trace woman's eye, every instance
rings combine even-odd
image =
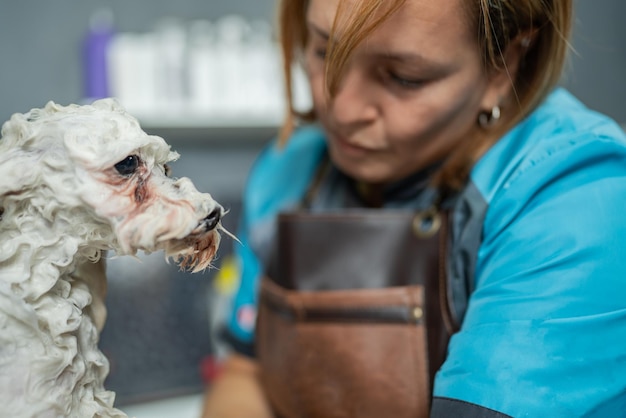
[[[314,53],[317,58],[324,59],[326,58],[326,52],[327,54],[326,48],[316,48],[318,49],[314,49]]]
[[[133,174],[137,169],[139,165],[139,157],[136,155],[130,155],[123,160],[119,162],[114,166],[118,173],[125,176]]]
[[[424,84],[424,80],[405,77],[399,75],[394,72],[388,72],[388,76],[391,81],[396,84],[403,88],[412,89],[420,87]]]

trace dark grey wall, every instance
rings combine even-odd
[[[81,97],[80,43],[92,12],[102,6],[110,7],[114,11],[117,28],[121,31],[143,32],[151,29],[154,22],[162,17],[175,16],[185,19],[209,18],[213,19],[228,13],[236,13],[249,17],[263,17],[273,21],[275,0],[90,0],[2,0],[0,17],[0,121],[4,121],[13,113],[26,111],[33,107],[39,107],[51,99],[63,104],[80,101]],[[571,56],[571,67],[564,77],[564,84],[591,107],[609,114],[620,122],[626,122],[626,26],[623,22],[626,15],[626,2],[622,0],[576,0],[577,12],[573,44],[577,52]]]
[[[563,84],[573,92],[590,107],[612,116],[622,124],[626,124],[626,27],[625,23],[626,11],[626,0],[576,0],[576,18],[572,41],[574,49],[570,57],[570,64],[563,78]]]

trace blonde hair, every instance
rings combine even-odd
[[[504,110],[500,124],[491,131],[482,130],[477,126],[474,134],[449,156],[433,180],[438,187],[457,189],[464,184],[473,165],[502,135],[535,109],[558,83],[567,57],[573,7],[572,0],[474,0],[465,4],[470,27],[477,35],[477,41],[484,61],[485,71],[505,71],[504,53],[511,44],[525,37],[529,42],[515,77],[511,81],[517,106]],[[336,94],[344,69],[354,49],[383,22],[408,0],[362,0],[349,10],[343,0],[339,6],[329,40],[338,39],[333,34],[341,27],[340,42],[328,42],[325,79],[330,99]],[[279,7],[279,25],[287,96],[288,110],[280,135],[280,143],[286,143],[298,120],[311,121],[316,119],[314,111],[296,112],[293,107],[292,74],[294,64],[301,64],[308,39],[306,21],[307,0],[281,0]]]

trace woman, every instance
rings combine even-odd
[[[452,312],[461,328],[450,340],[446,358],[434,380],[431,417],[474,416],[617,417],[626,409],[626,363],[620,343],[626,336],[626,247],[621,243],[626,233],[626,138],[615,122],[584,107],[567,92],[556,87],[565,60],[572,16],[570,0],[282,0],[280,7],[281,38],[289,87],[292,62],[304,61],[315,105],[309,115],[289,114],[280,140],[260,155],[247,187],[239,253],[242,263],[241,283],[228,332],[239,351],[226,361],[222,376],[212,386],[206,401],[205,416],[274,416],[259,376],[265,372],[244,348],[254,343],[254,318],[260,276],[266,273],[275,239],[276,214],[299,206],[317,177],[317,191],[308,206],[316,211],[356,207],[425,209],[433,205],[450,207],[447,273]],[[321,162],[328,161],[330,168],[319,176]],[[338,410],[336,416],[355,416],[349,410]],[[299,119],[315,122],[295,128]],[[301,411],[300,416],[316,416],[307,411]]]

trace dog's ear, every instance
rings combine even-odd
[[[72,195],[71,191],[76,190],[75,183],[75,173],[71,171],[67,173],[56,169],[60,163],[51,158],[51,153],[38,149],[19,148],[6,150],[0,143],[0,207],[3,213],[2,217],[6,219],[10,218],[14,219],[21,214],[30,215],[36,212],[46,219],[51,220],[56,217],[61,203],[75,202],[77,193]]]
[[[32,122],[40,117],[41,109],[33,109],[25,114],[15,113],[2,126],[0,141],[0,197],[17,194],[37,184],[37,179],[41,176],[39,172],[40,161],[42,152],[33,145],[32,140],[34,136]]]
[[[37,181],[39,174],[37,169],[36,158],[21,150],[16,150],[2,151],[0,146],[0,198],[3,199],[7,196],[12,195],[17,195],[31,188]]]

